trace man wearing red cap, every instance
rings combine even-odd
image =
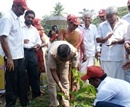
[[[129,24],[130,22],[130,0],[128,0],[127,5],[129,13],[123,16],[122,19],[126,20]]]
[[[27,106],[28,102],[27,93],[27,76],[24,65],[24,58],[23,41],[23,37],[21,31],[21,22],[19,17],[24,14],[24,11],[28,9],[29,9],[26,4],[26,1],[24,0],[14,0],[13,3],[12,8],[9,12],[2,16],[2,17],[0,20],[0,36],[1,44],[5,54],[6,68],[6,78],[5,76],[6,84],[5,88],[6,90],[6,107],[15,107],[16,99],[18,96],[20,99],[21,106]]]
[[[94,99],[93,107],[130,107],[130,84],[127,82],[123,80],[111,78],[112,77],[107,77],[107,74],[105,74],[102,68],[98,66],[90,66],[88,67],[87,68],[87,73],[83,76],[80,78],[84,81],[86,81],[88,79],[90,84],[94,86],[94,87],[97,88],[97,92],[98,90],[96,97],[95,101]]]
[[[105,9],[101,9],[99,12],[99,15],[98,15],[101,21],[102,22],[106,21],[106,13]]]

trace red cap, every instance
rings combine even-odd
[[[130,4],[130,0],[128,0],[127,5],[128,7]]]
[[[75,15],[71,14],[70,13],[67,17],[67,20],[69,20],[73,17],[75,17]]]
[[[36,27],[38,29],[44,29],[41,24],[41,20],[39,18],[35,18],[33,21],[34,27]]]
[[[20,5],[26,10],[30,10],[27,5],[26,2],[26,0],[15,0],[12,2]]]
[[[99,12],[99,16],[105,16],[106,14],[106,10],[105,9],[101,9]]]
[[[71,22],[76,25],[80,25],[80,19],[77,17],[72,17],[70,21]]]
[[[85,80],[96,77],[101,77],[105,74],[101,67],[97,66],[90,66],[88,67],[87,68],[87,72],[83,77],[82,75],[81,80],[85,81]]]

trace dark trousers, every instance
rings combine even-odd
[[[98,101],[95,107],[126,107],[124,106],[123,106],[111,103],[102,101],[99,102]]]
[[[32,97],[35,98],[39,96],[40,96],[40,84],[39,80],[40,78],[38,72],[38,65],[37,58],[35,50],[31,49],[24,49],[25,61],[25,66],[28,74],[29,82],[30,87],[31,85],[32,93]]]
[[[18,97],[20,98],[20,102],[22,106],[27,106],[28,101],[27,94],[27,74],[25,70],[24,61],[24,59],[15,59],[17,60],[13,60],[14,64],[14,71],[10,71],[6,70],[5,78],[6,82],[5,88],[6,90],[6,107],[15,107],[16,99]],[[6,60],[5,61],[6,63]]]

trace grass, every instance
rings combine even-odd
[[[71,107],[92,107],[93,99],[94,101],[94,96],[91,94],[86,92],[86,93],[81,94],[78,98],[78,99],[73,102],[71,102]],[[45,88],[45,94],[40,96],[40,98],[38,99],[30,100],[30,105],[27,106],[30,107],[49,107],[49,101],[48,90],[49,89]],[[5,107],[5,98],[4,97],[0,97],[0,107]],[[16,106],[17,107],[21,107],[19,103],[19,101],[17,101]],[[60,104],[59,107],[62,107]],[[28,97],[31,98],[31,96]]]

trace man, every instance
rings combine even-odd
[[[101,65],[103,69],[107,74],[108,76],[121,79],[124,79],[124,72],[122,68],[122,67],[125,62],[125,50],[123,45],[125,36],[126,34],[128,24],[127,22],[123,20],[118,17],[117,8],[118,7],[112,6],[111,6],[106,9],[106,15],[107,21],[106,21],[100,26],[99,30],[99,34],[96,38],[96,39],[98,43],[102,43],[101,56]]]
[[[32,91],[32,97],[33,99],[40,96],[40,85],[39,81],[38,68],[38,64],[37,60],[36,51],[40,48],[41,42],[41,40],[39,34],[37,30],[34,26],[32,26],[34,18],[35,18],[35,14],[34,11],[30,10],[29,10],[27,11],[26,12],[24,17],[25,19],[25,24],[22,28],[22,30],[24,41],[24,47],[25,63],[25,67],[27,71],[29,79],[29,83],[31,87]]]
[[[130,22],[130,0],[128,0],[127,5],[127,6],[129,13],[123,16],[122,19],[126,20],[129,24]]]
[[[98,15],[100,19],[101,23],[102,22],[106,21],[106,10],[105,9],[101,9],[99,12],[99,15]]]
[[[27,76],[24,65],[24,58],[23,43],[23,39],[21,31],[21,25],[19,17],[24,14],[24,11],[28,9],[29,9],[26,4],[26,1],[24,0],[14,0],[13,3],[12,7],[10,11],[4,15],[2,17],[0,20],[0,39],[3,50],[5,54],[6,68],[6,77],[5,75],[6,85],[5,87],[6,91],[6,107],[15,107],[16,99],[18,96],[20,99],[21,106],[27,106],[28,102],[27,93]]]
[[[130,84],[127,82],[123,80],[111,78],[112,77],[107,77],[107,74],[103,71],[101,67],[97,66],[90,66],[88,67],[87,68],[87,73],[83,76],[80,78],[84,81],[88,79],[90,84],[94,86],[94,87],[97,88],[97,92],[98,91],[97,93],[95,101],[94,99],[93,107],[130,107]]]
[[[66,95],[69,99],[69,81],[68,77],[69,73],[69,61],[72,61],[72,68],[76,68],[77,70],[78,64],[78,58],[77,49],[75,48],[69,43],[65,41],[56,41],[50,45],[47,51],[46,57],[47,61],[47,68],[48,66],[47,75],[48,86],[50,98],[50,107],[56,107],[60,104],[59,103],[57,100],[56,84],[56,82],[59,87],[62,93]],[[62,101],[63,107],[70,107],[69,104],[69,103],[68,99],[67,99],[62,96]]]
[[[91,24],[92,18],[92,14],[88,12],[89,13],[86,13],[83,17],[84,25],[82,25],[81,30],[83,30],[84,33],[83,40],[85,46],[85,50],[84,54],[86,54],[87,60],[84,60],[83,58],[83,64],[82,62],[80,71],[83,73],[87,72],[86,71],[86,69],[85,71],[86,67],[90,66],[95,64],[95,56],[97,52],[100,52],[100,50],[99,46],[96,41],[96,36],[98,35],[98,31],[95,25]]]

